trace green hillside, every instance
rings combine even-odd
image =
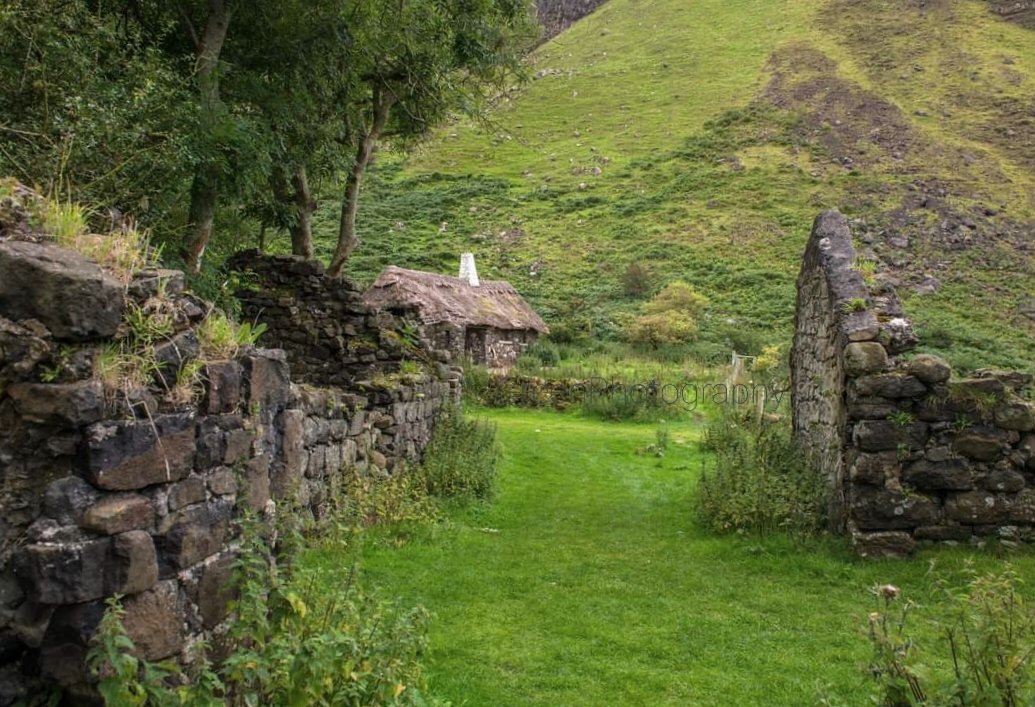
[[[712,300],[701,334],[714,354],[789,340],[798,262],[814,215],[835,206],[854,218],[861,253],[877,261],[876,272],[895,281],[929,348],[947,352],[960,367],[1035,365],[1035,33],[996,16],[985,2],[952,0],[613,0],[539,49],[532,60],[535,79],[501,100],[488,125],[453,124],[407,161],[383,153],[366,192],[360,227],[362,240],[351,274],[367,282],[387,263],[446,272],[454,270],[460,250],[475,251],[483,277],[510,279],[559,331],[588,325],[596,336],[615,334],[615,319],[640,304],[622,289],[622,276],[631,262],[649,269],[654,289],[677,277],[693,284]],[[327,201],[318,215],[318,255],[328,255],[335,232],[338,205]]]

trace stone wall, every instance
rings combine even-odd
[[[7,705],[39,681],[61,683],[73,703],[92,699],[82,660],[108,595],[125,594],[126,626],[142,657],[187,659],[196,640],[218,636],[226,621],[225,583],[232,567],[236,520],[245,509],[271,516],[279,499],[295,498],[313,514],[320,514],[335,478],[351,466],[362,473],[386,474],[419,453],[429,437],[437,410],[459,395],[459,377],[451,370],[398,374],[405,356],[428,354],[396,346],[392,328],[383,338],[377,321],[356,307],[352,289],[337,293],[311,273],[319,269],[293,260],[279,273],[297,278],[300,298],[292,302],[286,280],[271,301],[292,317],[277,320],[270,333],[289,351],[244,347],[229,360],[205,360],[196,389],[170,389],[179,371],[202,355],[196,330],[208,313],[208,305],[183,291],[183,274],[169,270],[141,273],[127,286],[78,255],[46,243],[0,241],[0,705]],[[125,332],[124,311],[155,311],[158,306],[172,318],[175,330],[154,345],[154,360],[166,363],[148,386],[111,388],[97,376],[98,363]],[[324,388],[291,382],[311,374]],[[322,310],[316,292],[329,296]]]
[[[363,301],[361,291],[349,280],[326,277],[322,263],[290,256],[267,256],[253,250],[239,253],[228,261],[228,267],[239,274],[240,284],[237,295],[242,305],[242,320],[265,323],[269,327],[263,343],[286,351],[295,380],[323,386],[352,386],[356,381],[369,380],[378,374],[397,372],[402,361],[409,359],[424,362],[442,378],[456,382],[462,377],[460,369],[447,366],[448,352],[424,349],[416,321],[371,310]]]
[[[954,377],[949,363],[931,354],[908,355],[918,342],[892,288],[876,284],[869,288],[856,268],[848,222],[839,212],[826,212],[816,220],[799,279],[795,336],[791,359],[794,434],[830,482],[833,528],[849,534],[856,549],[863,555],[904,555],[919,543],[941,541],[975,541],[992,536],[1008,542],[1035,539],[1035,405],[1030,401],[1032,376],[1024,372],[984,370],[970,377]]]

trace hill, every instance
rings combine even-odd
[[[451,272],[462,249],[476,252],[484,276],[511,280],[562,335],[575,329],[606,337],[641,302],[622,283],[630,263],[645,267],[654,289],[673,279],[685,279],[706,294],[712,303],[702,329],[701,354],[718,357],[790,339],[797,268],[812,219],[821,209],[837,206],[852,217],[860,251],[878,275],[896,284],[929,349],[948,353],[962,370],[985,365],[1035,367],[1035,38],[1028,13],[1000,14],[1007,4],[959,0],[612,0],[538,49],[533,58],[534,81],[502,98],[488,125],[453,123],[409,160],[383,155],[365,195],[353,275],[368,282],[385,264]],[[332,248],[337,205],[327,202],[317,217],[318,255]]]

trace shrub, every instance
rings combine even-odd
[[[621,278],[623,292],[627,296],[635,298],[640,298],[645,296],[651,289],[651,274],[643,265],[637,262],[630,262],[623,272]]]
[[[428,492],[436,496],[446,498],[486,499],[494,495],[497,463],[500,455],[500,448],[496,438],[496,426],[486,421],[466,419],[461,410],[454,407],[446,407],[439,416],[431,438],[426,448],[419,472],[426,483]]]
[[[702,473],[697,494],[697,510],[700,519],[711,531],[765,534],[782,530],[799,537],[812,535],[820,530],[824,524],[825,489],[819,474],[806,462],[801,451],[793,441],[788,427],[776,424],[757,424],[726,414],[707,428],[703,447],[714,454],[713,466]]]
[[[616,380],[605,389],[588,389],[581,403],[581,412],[586,416],[608,421],[630,421],[651,422],[676,416],[682,412],[664,402],[655,381],[640,383],[630,380]]]
[[[653,350],[662,346],[686,344],[693,341],[697,338],[698,328],[696,322],[684,313],[675,310],[643,315],[634,320],[628,329],[627,336],[630,342],[650,346]]]
[[[685,283],[676,281],[670,284],[642,307],[643,314],[631,322],[626,331],[627,338],[633,343],[648,345],[654,349],[664,346],[687,344],[695,340],[698,334],[697,320],[707,303],[707,299]]]
[[[211,360],[234,358],[242,345],[254,345],[267,328],[265,323],[252,324],[248,322],[236,323],[219,309],[213,309],[202,323],[198,326],[196,331],[205,357]]]
[[[1035,704],[1035,610],[1020,593],[1020,581],[1010,567],[1001,571],[979,575],[969,570],[966,582],[956,586],[940,580],[935,583],[944,600],[935,607],[920,607],[900,597],[898,589],[890,585],[875,587],[876,610],[869,614],[865,631],[874,652],[867,670],[874,681],[873,703],[892,707],[906,707],[919,704],[946,705],[1000,705],[1010,707]],[[940,613],[928,616],[927,626],[914,627],[912,617],[933,610]],[[916,640],[919,633],[928,640]]]
[[[99,681],[99,690],[111,707],[136,705],[249,706],[262,704],[429,705],[421,662],[427,646],[428,613],[420,607],[405,611],[379,601],[359,587],[354,567],[343,572],[307,568],[290,553],[274,563],[268,529],[256,518],[245,519],[240,553],[231,585],[235,598],[230,607],[235,617],[224,640],[229,653],[216,671],[203,659],[190,684],[171,690],[171,684],[187,682],[174,662],[154,664],[132,657],[134,647],[121,624],[123,612],[117,597],[110,602],[87,659]],[[296,523],[279,530],[281,548],[296,551],[303,546]]]

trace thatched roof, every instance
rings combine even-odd
[[[543,320],[509,283],[501,281],[482,281],[478,287],[471,286],[467,281],[459,278],[388,266],[364,295],[364,300],[373,308],[392,309],[410,308],[416,310],[424,324],[451,323],[466,326],[482,326],[505,330],[533,330],[542,333],[549,331]]]

